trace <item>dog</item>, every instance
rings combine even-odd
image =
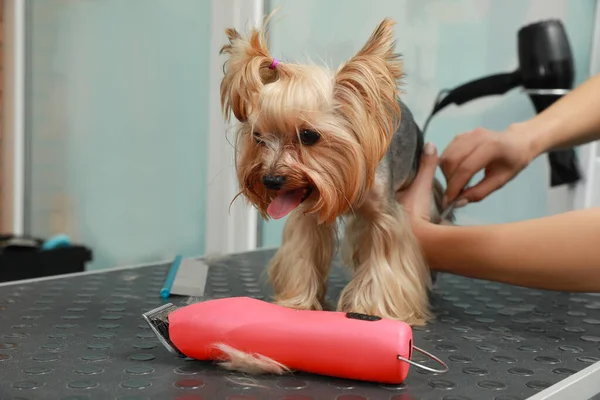
[[[299,310],[326,310],[326,294],[331,262],[337,248],[341,248],[343,262],[350,269],[352,277],[340,296],[336,307],[338,311],[359,313],[401,320],[413,326],[424,324],[432,318],[429,300],[432,275],[410,227],[407,215],[395,199],[395,194],[409,187],[417,173],[424,144],[423,135],[409,109],[400,98],[404,74],[401,56],[395,52],[396,43],[393,37],[394,20],[383,19],[359,51],[335,70],[318,65],[281,62],[269,54],[263,29],[254,28],[247,38],[232,28],[226,31],[228,43],[220,50],[226,57],[220,91],[223,114],[227,121],[234,117],[239,122],[235,142],[235,166],[240,188],[239,194],[255,207],[265,220],[288,217],[283,231],[282,244],[268,265],[268,277],[274,291],[273,302]],[[442,185],[435,179],[431,215],[433,221],[438,221],[442,210]],[[338,226],[346,228],[342,238],[338,238]]]

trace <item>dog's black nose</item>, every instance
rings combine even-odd
[[[285,176],[281,175],[267,175],[263,176],[262,181],[266,188],[273,190],[280,190],[284,184],[286,180]]]

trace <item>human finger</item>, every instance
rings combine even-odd
[[[424,198],[424,196],[430,196],[432,189],[432,185],[431,183],[434,178],[436,169],[438,165],[437,148],[432,142],[426,144],[423,154],[420,161],[419,171],[412,185],[410,190],[415,193],[415,197],[420,198]]]
[[[408,209],[414,214],[420,214],[423,209],[428,210],[430,207],[432,183],[438,163],[437,150],[433,143],[428,143],[425,147],[419,163],[419,169],[417,175],[410,186],[401,193],[397,193],[396,198],[404,207]]]
[[[463,161],[471,154],[483,143],[485,139],[484,135],[476,134],[473,131],[468,133],[459,135],[449,144],[440,157],[440,168],[447,180],[452,176]]]
[[[489,176],[487,176],[481,181],[475,185],[463,191],[460,198],[465,198],[471,203],[480,201],[484,199],[488,196],[493,192],[503,187],[510,178],[510,173],[499,173]]]
[[[495,158],[495,152],[492,146],[487,146],[480,146],[464,160],[455,170],[453,174],[446,178],[447,180],[447,186],[444,201],[446,204],[454,200],[466,187],[469,182],[475,174],[486,167]]]

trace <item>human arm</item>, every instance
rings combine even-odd
[[[600,139],[600,87],[600,73],[587,80],[539,114],[527,121],[514,124],[511,128],[527,137],[530,158],[534,158],[548,151],[558,149],[576,146]]]
[[[456,199],[459,195],[471,202],[480,201],[512,179],[535,158],[544,153],[552,150],[580,145],[600,138],[600,94],[600,75],[596,75],[580,85],[539,114],[526,121],[512,124],[502,133],[480,128],[456,136],[440,157],[440,166],[447,180],[447,203]],[[485,178],[475,185],[461,192],[476,173],[485,168]]]
[[[600,292],[600,209],[589,209],[519,222],[478,226],[454,226],[433,224],[429,220],[432,182],[438,162],[437,155],[429,144],[422,158],[419,172],[413,184],[406,191],[397,194],[397,199],[408,214],[412,229],[432,270],[475,278],[549,290],[583,292]]]
[[[435,225],[424,221],[413,223],[413,230],[419,241],[427,261],[433,270],[475,278],[547,290],[582,292],[600,292],[600,209],[587,209],[547,217],[505,224],[474,226],[455,226]]]

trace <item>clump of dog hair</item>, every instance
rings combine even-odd
[[[222,360],[218,362],[220,366],[228,370],[243,372],[251,375],[264,374],[271,374],[282,375],[291,372],[289,368],[282,364],[270,358],[259,354],[244,352],[222,343],[214,345],[223,355]]]

